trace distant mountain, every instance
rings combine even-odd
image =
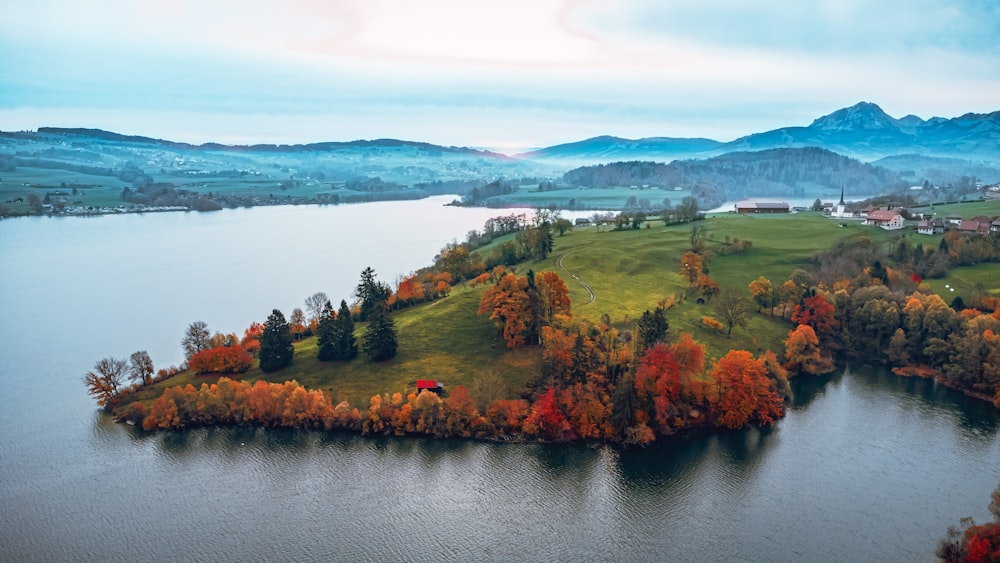
[[[217,151],[262,152],[282,152],[286,153],[309,152],[328,152],[353,148],[405,147],[434,152],[444,152],[473,155],[501,159],[511,159],[506,155],[486,150],[452,146],[448,147],[421,142],[392,139],[358,140],[343,142],[326,142],[286,145],[280,144],[228,145],[217,143],[206,143],[197,145],[141,136],[125,135],[99,129],[75,128],[40,127],[36,132],[40,135],[48,135],[91,139],[116,143],[123,143],[195,150],[199,149]]]
[[[969,113],[952,119],[936,117],[926,120],[910,115],[897,119],[886,114],[876,103],[862,102],[853,106],[841,109],[815,120],[807,127],[788,127],[746,136],[725,144],[725,150],[758,150],[771,148],[816,146],[857,157],[873,159],[903,153],[942,157],[975,157],[1000,159],[1000,111],[984,114]]]
[[[875,103],[862,102],[815,119],[809,126],[780,128],[743,137],[727,143],[701,138],[682,138],[654,137],[634,140],[605,136],[540,149],[515,156],[519,158],[576,164],[634,160],[651,160],[665,162],[678,158],[709,157],[736,151],[753,151],[777,148],[819,147],[854,157],[870,160],[898,154],[917,154],[936,157],[974,158],[1000,160],[1000,111],[984,114],[969,113],[952,119],[936,117],[925,120],[913,115],[897,119],[888,115]]]
[[[611,136],[600,136],[581,141],[553,146],[515,155],[518,158],[537,160],[592,161],[596,159],[612,160],[631,159],[654,159],[663,160],[665,154],[677,158],[717,151],[723,147],[724,143],[704,138],[681,138],[659,137],[643,138],[634,140]]]

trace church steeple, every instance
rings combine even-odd
[[[844,199],[844,188],[842,184],[841,194],[840,199],[838,203],[839,206],[843,206],[846,205]]]

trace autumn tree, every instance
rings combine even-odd
[[[252,367],[253,360],[249,353],[241,346],[235,345],[210,348],[197,353],[189,361],[190,369],[197,374],[206,373],[228,373],[233,374],[244,373]]]
[[[306,331],[306,316],[301,308],[296,307],[293,310],[288,320],[291,334],[294,340],[298,340],[302,338]]]
[[[799,324],[795,329],[791,330],[785,342],[787,363],[785,367],[791,372],[815,375],[826,373],[833,370],[833,364],[829,358],[822,357],[818,339],[813,329],[809,325]]]
[[[291,364],[294,352],[290,327],[284,316],[280,310],[274,309],[264,324],[264,328],[260,340],[260,346],[259,357],[261,370],[267,372],[277,371]]]
[[[750,352],[743,350],[732,350],[717,361],[709,375],[716,387],[718,396],[712,405],[716,421],[721,426],[734,429],[742,427],[750,421],[755,420],[761,425],[772,423],[784,414],[783,401],[771,387],[771,382],[762,361],[754,360]]]
[[[480,301],[479,314],[489,314],[491,320],[495,321],[499,334],[504,340],[510,349],[524,344],[528,335],[528,330],[533,324],[531,299],[527,291],[528,287],[528,281],[513,274],[506,274],[496,284],[485,291]]]
[[[700,255],[694,252],[688,251],[681,256],[680,263],[680,270],[681,274],[688,282],[690,287],[694,287],[697,281],[702,274],[704,269],[703,259]]]
[[[209,343],[211,336],[206,323],[202,321],[196,321],[189,325],[182,340],[182,346],[185,354],[185,358],[189,360],[196,353],[209,347]]]
[[[86,373],[84,377],[84,382],[87,386],[89,394],[94,396],[99,406],[103,407],[107,410],[112,407],[123,385],[128,365],[125,359],[109,358],[100,359],[95,365],[93,370]]]
[[[773,317],[773,310],[776,304],[776,291],[771,280],[761,276],[749,284],[752,299],[758,305],[758,313],[764,309],[769,309]]]
[[[534,279],[535,294],[537,298],[538,309],[537,314],[540,323],[551,325],[557,315],[570,315],[570,301],[568,289],[563,281],[556,272],[547,271],[538,273]]]
[[[804,299],[801,304],[795,306],[791,319],[795,324],[807,325],[811,327],[818,338],[828,341],[833,339],[835,326],[834,306],[821,295],[817,294]]]
[[[154,365],[148,353],[144,350],[132,353],[129,360],[128,370],[129,380],[137,383],[141,385],[148,385],[151,381],[152,376],[154,372]]]
[[[978,526],[972,518],[961,518],[962,529],[954,526],[949,527],[946,536],[939,542],[936,554],[939,559],[946,562],[989,563],[1000,561],[1000,485],[991,493],[991,501],[988,507],[994,521]]]
[[[392,315],[385,306],[376,308],[372,311],[368,326],[363,338],[363,349],[372,361],[384,361],[396,356],[398,344],[398,339]]]
[[[715,306],[715,311],[722,321],[728,328],[727,337],[730,337],[734,325],[742,328],[746,328],[750,312],[750,303],[742,293],[734,290],[726,290],[720,297]]]
[[[701,275],[695,282],[695,286],[705,299],[708,300],[720,294],[721,289],[717,282],[707,275]]]

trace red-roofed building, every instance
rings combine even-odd
[[[443,389],[443,383],[437,380],[417,379],[417,389],[418,393],[423,390],[428,390],[433,392],[438,393]]]
[[[865,222],[866,225],[874,225],[887,230],[892,230],[901,229],[904,225],[904,219],[899,213],[889,210],[876,210],[868,213]]]
[[[988,219],[970,219],[968,220],[963,220],[959,226],[959,231],[966,234],[986,234],[990,232],[990,223]]]

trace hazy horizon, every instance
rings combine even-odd
[[[5,5],[0,26],[0,47],[9,55],[0,61],[0,130],[36,129],[43,126],[88,127],[193,143],[300,143],[385,138],[484,148],[511,153],[603,135],[626,137],[706,137],[724,141],[780,127],[809,124],[813,119],[864,100],[876,103],[892,116],[949,117],[1000,110],[1000,4],[975,1],[796,2],[788,0],[755,7],[731,0],[714,0],[697,4],[643,1],[525,0],[491,3],[456,0],[305,2],[142,2],[43,0]]]

